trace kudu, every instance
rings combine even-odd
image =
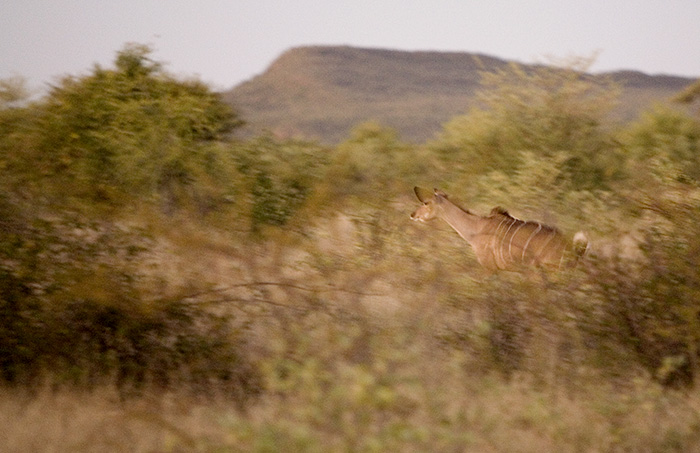
[[[500,270],[520,271],[529,266],[544,268],[557,268],[574,265],[585,252],[588,246],[588,240],[583,232],[577,232],[572,241],[567,240],[558,229],[538,222],[521,220],[512,216],[505,210],[499,207],[493,208],[489,216],[480,216],[462,208],[450,201],[445,193],[437,189],[432,192],[416,187],[414,191],[422,204],[410,217],[417,221],[427,221],[437,218],[444,220],[465,240],[471,245],[481,266],[490,273]]]

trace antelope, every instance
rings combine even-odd
[[[504,209],[500,207],[493,208],[488,216],[480,216],[460,207],[449,200],[445,193],[437,189],[431,192],[415,186],[414,192],[422,204],[410,217],[415,221],[425,222],[438,218],[442,219],[470,244],[480,265],[490,274],[499,270],[520,271],[529,266],[541,268],[557,268],[574,265],[588,248],[588,239],[583,232],[576,233],[572,241],[567,240],[557,228],[533,221],[523,221],[512,216]]]

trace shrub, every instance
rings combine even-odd
[[[686,181],[696,183],[700,182],[700,123],[686,114],[666,108],[659,107],[646,113],[635,123],[629,126],[622,135],[622,145],[629,158],[628,164],[632,172],[640,172],[645,173],[649,166],[649,162],[667,162],[666,166],[659,169],[666,172],[666,177],[673,177],[668,172],[668,164],[677,166],[676,178],[682,182]]]
[[[95,67],[91,74],[81,77],[67,77],[59,82],[44,99],[22,110],[22,121],[9,122],[10,116],[17,117],[18,112],[6,112],[11,129],[5,130],[0,138],[11,141],[13,147],[0,157],[20,190],[31,190],[37,198],[73,208],[80,204],[116,207],[128,206],[136,200],[154,202],[168,212],[193,200],[205,198],[213,193],[213,183],[226,184],[228,177],[225,173],[230,167],[222,150],[214,145],[241,124],[235,112],[204,84],[195,80],[178,80],[165,72],[160,65],[149,58],[150,49],[144,46],[129,45],[118,53],[113,70]]]
[[[442,133],[430,147],[443,162],[445,166],[462,185],[469,186],[474,176],[496,170],[511,175],[519,169],[523,151],[545,159],[566,155],[564,165],[575,190],[605,188],[620,170],[620,159],[610,148],[610,131],[605,128],[606,116],[613,105],[618,90],[612,83],[594,82],[584,73],[590,62],[582,59],[559,67],[543,66],[529,71],[515,65],[502,70],[484,74],[478,96],[479,106],[465,115],[456,117],[446,124]]]
[[[297,213],[310,196],[325,172],[327,165],[327,151],[318,145],[295,141],[276,141],[267,135],[247,142],[234,143],[229,147],[242,178],[235,184],[237,197],[243,200],[239,210],[249,215],[250,226],[253,231],[259,231],[266,226],[285,226],[293,215]]]
[[[260,375],[247,356],[242,335],[232,331],[232,319],[212,315],[194,306],[181,301],[166,302],[148,310],[135,304],[127,306],[112,306],[88,300],[71,302],[60,307],[45,307],[26,295],[22,297],[7,290],[12,281],[3,275],[3,296],[0,302],[0,352],[0,378],[4,384],[29,385],[40,382],[42,377],[57,384],[91,388],[97,385],[113,384],[126,396],[148,389],[173,389],[186,390],[199,395],[224,395],[242,406],[261,391]]]
[[[600,321],[601,330],[623,347],[656,379],[667,385],[688,385],[697,378],[700,340],[700,309],[696,303],[700,296],[700,280],[697,270],[700,265],[700,232],[695,221],[700,212],[696,201],[687,198],[684,202],[656,199],[641,207],[649,214],[653,222],[645,228],[642,241],[639,245],[643,255],[641,263],[618,259],[604,260],[590,267],[595,297],[601,300],[603,317]]]
[[[260,376],[246,354],[244,331],[234,331],[231,316],[217,316],[203,308],[178,298],[171,300],[146,300],[141,287],[144,282],[135,265],[150,240],[141,232],[120,228],[106,222],[81,220],[67,215],[50,219],[30,218],[7,197],[0,196],[0,312],[0,384],[32,386],[45,380],[87,388],[100,384],[115,384],[125,396],[148,388],[187,389],[199,395],[226,394],[242,405],[261,391]]]
[[[405,184],[405,179],[425,178],[425,167],[430,167],[430,162],[425,162],[425,156],[421,156],[416,147],[400,142],[396,131],[373,122],[368,122],[359,125],[352,131],[351,136],[334,150],[327,175],[322,189],[326,198],[336,203],[349,199],[358,200],[362,203],[378,206],[384,200],[397,196],[411,184]]]

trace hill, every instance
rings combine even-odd
[[[474,104],[474,96],[480,84],[481,72],[503,68],[512,62],[490,56],[470,53],[436,52],[415,52],[347,47],[320,46],[294,48],[284,53],[263,73],[225,93],[224,99],[235,106],[249,124],[249,131],[256,132],[267,129],[280,136],[298,136],[333,143],[343,139],[354,125],[373,119],[398,130],[403,139],[418,142],[432,138],[449,119],[468,110]],[[634,71],[620,71],[593,76],[613,78],[622,88],[617,115],[624,120],[633,118],[651,103],[668,99],[695,79],[663,75],[653,76]]]

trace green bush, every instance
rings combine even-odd
[[[599,320],[601,331],[613,337],[617,344],[622,345],[656,380],[669,385],[690,385],[697,379],[700,341],[700,309],[697,305],[700,295],[700,276],[697,271],[700,265],[700,235],[695,220],[700,212],[696,197],[694,202],[687,199],[682,202],[657,199],[642,207],[652,222],[644,229],[643,241],[639,244],[643,257],[641,262],[617,259],[603,260],[590,268],[594,291],[593,297],[601,301],[602,316]]]
[[[319,145],[296,141],[277,141],[268,136],[264,136],[245,142],[232,143],[230,149],[241,178],[235,185],[238,198],[243,198],[241,210],[249,215],[251,230],[257,231],[266,226],[285,226],[293,215],[297,213],[314,191],[326,170],[328,158],[328,151]]]
[[[71,303],[53,313],[48,323],[47,337],[54,339],[45,359],[60,379],[63,374],[68,382],[90,386],[104,378],[114,378],[120,390],[142,390],[146,388],[187,389],[197,394],[226,395],[241,404],[260,393],[261,383],[259,374],[246,355],[243,337],[232,330],[232,319],[215,316],[193,305],[178,301],[167,302],[146,310],[135,307],[114,307],[86,301]]]
[[[426,172],[432,170],[432,163],[422,155],[419,148],[401,142],[395,130],[384,127],[371,121],[357,126],[346,141],[339,144],[332,154],[332,158],[323,188],[324,194],[328,202],[337,203],[353,198],[363,203],[379,207],[383,201],[398,196],[411,185],[406,183],[406,179],[426,178]]]
[[[137,266],[145,251],[152,243],[142,231],[120,228],[106,221],[89,221],[66,215],[49,219],[31,218],[31,208],[18,205],[6,196],[0,196],[0,347],[0,384],[32,387],[44,381],[87,388],[113,383],[125,396],[148,389],[180,389],[203,395],[225,394],[242,405],[261,391],[261,377],[246,352],[245,332],[233,330],[234,320],[229,315],[216,315],[204,308],[179,298],[168,300],[144,296],[154,290],[144,289],[145,281]]]
[[[215,316],[183,301],[164,302],[147,309],[136,304],[116,306],[88,300],[47,307],[37,302],[14,280],[6,274],[2,276],[3,296],[0,300],[0,378],[4,384],[32,386],[46,378],[55,384],[92,388],[98,385],[114,384],[124,396],[133,395],[145,390],[161,389],[184,390],[199,395],[226,395],[242,406],[261,392],[260,374],[246,354],[243,337],[232,330],[231,318]]]
[[[66,77],[57,84],[45,98],[22,110],[22,117],[17,120],[18,112],[10,111],[3,113],[12,128],[2,132],[2,141],[14,140],[14,146],[0,157],[13,178],[15,187],[32,191],[37,198],[72,208],[81,203],[85,205],[95,204],[120,207],[138,201],[154,202],[169,212],[193,199],[210,198],[214,184],[226,185],[230,168],[226,155],[214,143],[223,139],[241,123],[236,114],[202,82],[177,80],[165,72],[160,65],[149,58],[150,49],[144,46],[126,46],[117,56],[114,69],[94,68],[91,74],[80,77]]]
[[[672,169],[669,165],[676,165],[678,169],[675,178],[680,180],[697,184],[700,180],[700,123],[695,119],[681,112],[666,108],[658,107],[646,113],[635,123],[629,126],[622,136],[622,146],[628,156],[631,171],[638,172],[648,168],[650,163],[658,162],[667,164],[659,170],[667,172],[666,176],[674,176],[667,173]]]
[[[500,71],[484,74],[478,98],[480,104],[465,115],[454,118],[445,125],[442,134],[429,146],[444,163],[451,179],[455,177],[460,184],[468,187],[475,176],[495,170],[511,175],[520,168],[522,152],[531,153],[543,159],[565,156],[564,163],[568,178],[575,189],[603,189],[620,171],[620,160],[611,148],[610,132],[605,124],[606,117],[613,105],[617,90],[613,83],[596,83],[585,75],[589,61],[576,61],[560,67],[545,66],[528,71],[516,65]],[[457,171],[461,176],[449,174]]]

